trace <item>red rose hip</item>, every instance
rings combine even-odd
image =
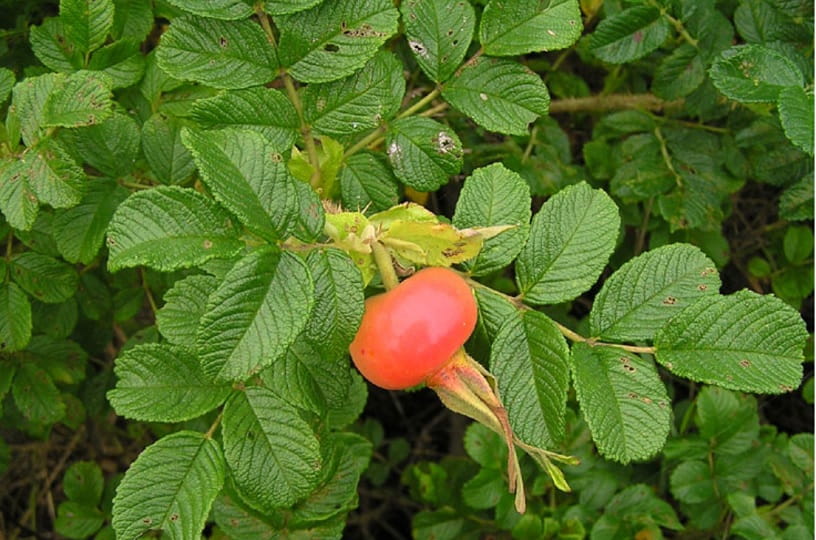
[[[447,363],[466,341],[474,329],[477,318],[477,308],[474,296],[466,281],[455,272],[447,268],[431,267],[419,271],[388,292],[367,299],[361,325],[349,349],[355,365],[367,380],[384,389],[404,389],[422,383]]]

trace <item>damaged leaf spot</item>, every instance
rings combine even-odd
[[[325,52],[335,52],[339,51],[339,46],[335,44],[331,43],[327,43],[324,47]]]
[[[413,52],[419,56],[424,57],[428,57],[428,51],[425,45],[415,40],[409,41],[409,46]]]
[[[205,239],[203,243],[203,247],[208,250],[212,248],[213,247],[213,243],[211,240],[207,239]]]
[[[454,140],[445,132],[439,132],[436,137],[432,141],[436,147],[438,153],[443,154],[448,154],[456,149],[456,145]]]
[[[668,296],[661,302],[665,305],[675,305],[677,302],[677,298],[672,296]]]
[[[228,44],[228,39],[223,36],[222,35],[219,39],[219,44],[222,48],[226,48]]]
[[[750,367],[751,366],[751,362],[747,359],[742,359],[741,361],[740,359],[739,365],[744,368]]]
[[[488,98],[487,94],[486,94],[482,92],[482,93],[479,94],[480,99],[483,101],[487,101],[488,99]]]

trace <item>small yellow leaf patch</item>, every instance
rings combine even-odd
[[[379,236],[379,240],[399,257],[412,263],[428,266],[447,266],[464,261],[476,256],[480,251],[484,238],[479,234],[466,234],[447,223],[419,222],[401,220],[392,222],[387,230]]]

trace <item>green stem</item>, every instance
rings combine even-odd
[[[205,434],[205,438],[210,439],[213,437],[215,431],[219,425],[222,419],[223,415],[223,408],[217,416],[206,433]]]
[[[674,177],[678,187],[683,187],[683,178],[676,170],[673,165],[666,141],[659,127],[655,127],[654,133],[660,144],[661,154],[665,164]]]
[[[672,25],[685,41],[697,49],[699,44],[698,40],[692,37],[684,26],[681,21],[669,14],[666,8],[655,2],[649,2],[656,8],[660,9],[661,13]]]
[[[529,158],[531,154],[533,148],[536,142],[536,138],[538,127],[537,125],[534,125],[531,131],[529,139],[522,156],[521,161],[522,164],[526,162]]]
[[[645,238],[654,201],[654,197],[650,197],[644,204],[643,217],[641,225],[638,232],[634,249],[634,254],[637,256],[643,251],[645,243]]]
[[[309,161],[314,170],[310,182],[311,186],[316,190],[322,190],[323,187],[320,166],[319,157],[315,140],[311,132],[311,127],[305,120],[302,103],[292,78],[284,69],[281,69],[281,76],[287,95],[295,110],[299,120],[300,128]],[[263,3],[259,2],[254,5],[255,12],[266,35],[268,41],[273,47],[277,47],[276,37],[268,16],[264,9]]]
[[[551,101],[549,108],[550,114],[585,112],[602,112],[615,110],[636,109],[655,111],[682,106],[683,100],[671,101],[665,101],[652,94],[601,94],[592,96],[576,98],[567,98]]]
[[[633,353],[654,354],[656,351],[655,347],[645,346],[639,346],[601,342],[594,338],[588,338],[583,336],[561,324],[556,321],[553,321],[564,336],[574,342],[581,342],[593,347],[597,346],[604,347],[618,348]],[[493,293],[503,297],[514,305],[517,309],[528,310],[534,310],[530,306],[524,305],[520,296],[513,297],[495,290],[473,279],[465,273],[461,272],[460,273],[472,287],[486,289]]]
[[[385,247],[379,242],[375,240],[372,244],[373,255],[384,285],[386,290],[390,290],[394,288],[399,284],[399,280],[393,265],[393,260]]]
[[[382,138],[385,132],[385,127],[380,126],[362,139],[353,145],[347,150],[344,153],[344,159],[345,159],[361,150],[362,150]]]
[[[397,119],[405,118],[412,115],[429,104],[440,95],[441,91],[440,87],[437,87],[412,105],[397,115]]]

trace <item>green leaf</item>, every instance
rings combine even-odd
[[[245,0],[205,0],[192,3],[182,0],[166,0],[172,5],[196,15],[203,17],[225,20],[232,20],[245,19],[252,15],[253,11],[251,3]]]
[[[497,163],[476,170],[466,179],[458,200],[453,218],[453,224],[459,229],[508,225],[514,227],[494,237],[485,239],[478,256],[465,264],[470,273],[477,275],[484,275],[505,267],[514,260],[527,240],[530,228],[531,200],[528,185],[518,174]]]
[[[234,479],[244,496],[248,497],[265,512],[272,508],[291,505],[308,494],[317,485],[321,463],[320,444],[309,426],[300,416],[294,407],[264,387],[248,387],[245,391],[235,393],[225,405],[223,424],[223,434],[226,459]]]
[[[356,333],[362,318],[364,301],[362,276],[346,253],[336,249],[312,250],[306,258],[306,264],[314,282],[314,306],[305,329],[305,335],[322,354],[323,358],[339,357],[345,359],[345,354]]]
[[[20,129],[24,143],[29,146],[36,143],[42,134],[42,128],[45,105],[53,90],[64,83],[65,75],[54,73],[48,73],[34,77],[27,77],[14,86],[13,91],[12,105],[20,124]],[[1,201],[6,197],[0,197]]]
[[[79,203],[86,187],[86,177],[83,171],[68,153],[63,146],[53,139],[43,139],[33,147],[25,154],[20,162],[21,171],[26,176],[25,182],[33,192],[39,202],[50,204],[53,208],[68,208]]]
[[[719,454],[738,455],[752,449],[759,436],[759,423],[756,400],[752,397],[737,394],[718,387],[703,387],[696,401],[695,420],[701,437],[708,441],[710,451],[714,451]]]
[[[74,298],[72,298],[65,302],[60,304],[47,304],[40,302],[35,302],[32,306],[32,324],[41,332],[46,335],[57,338],[66,338],[71,334],[76,326],[78,319],[78,306]]]
[[[643,57],[660,47],[669,35],[670,31],[670,24],[657,7],[643,5],[628,8],[610,17],[603,19],[592,34],[590,45],[590,50],[599,58],[607,63],[620,64],[630,62]]]
[[[298,257],[288,252],[283,253],[270,248],[261,248],[240,260],[228,273],[216,291],[210,295],[205,313],[202,318],[197,338],[197,348],[205,373],[218,380],[242,380],[266,366],[283,355],[288,347],[305,327],[314,301],[314,286],[305,263]]]
[[[321,417],[325,417],[330,409],[341,409],[350,398],[349,394],[353,383],[349,363],[345,354],[338,356],[335,352],[325,357],[314,342],[301,338],[288,348],[285,355],[278,359],[260,374],[266,386],[282,399],[298,407],[312,412]]]
[[[95,259],[103,242],[108,225],[120,203],[127,198],[128,192],[112,180],[99,178],[89,183],[87,192],[78,205],[70,209],[54,211],[53,234],[59,250],[67,262],[88,264]]]
[[[16,80],[14,72],[6,68],[0,68],[0,105],[4,103],[9,96],[11,92]]]
[[[265,11],[271,15],[284,15],[298,12],[312,7],[321,2],[321,0],[266,0],[263,2]]]
[[[481,466],[486,468],[501,469],[507,458],[507,446],[498,436],[483,425],[473,421],[467,428],[463,439],[463,443],[465,450],[469,456]]]
[[[389,124],[386,136],[387,154],[395,175],[405,184],[419,191],[434,191],[448,182],[450,176],[460,172],[463,161],[463,149],[462,144],[455,132],[448,127],[428,118],[414,116],[400,119]]]
[[[783,251],[786,258],[789,262],[796,264],[802,264],[813,253],[814,247],[814,238],[812,230],[808,227],[802,226],[791,226],[787,228],[783,241]]]
[[[745,103],[771,103],[776,102],[782,89],[791,86],[802,86],[803,77],[798,67],[783,55],[769,48],[758,45],[742,45],[733,47],[723,52],[710,68],[709,73],[714,86],[728,98]]]
[[[478,124],[488,130],[510,134],[523,135],[528,132],[529,123],[548,113],[550,98],[546,87],[539,76],[518,62],[500,59],[493,59],[481,57],[474,62],[469,62],[445,85],[442,95],[452,106],[471,117]]]
[[[747,0],[739,4],[733,15],[734,22],[740,35],[748,42],[801,41],[807,41],[812,38],[813,33],[808,24],[808,15],[812,13],[810,6],[807,2],[774,2],[766,0]]]
[[[193,190],[174,187],[159,187],[154,189],[137,192],[120,204],[109,226],[107,244],[110,254],[108,265],[109,270],[114,272],[123,268],[144,265],[163,271],[199,265],[213,258],[228,258],[238,253],[242,246],[226,212],[210,200]]]
[[[530,2],[526,0],[491,0],[485,8],[481,20],[479,30],[479,39],[486,54],[496,56],[512,56],[541,51],[549,51],[566,48],[577,41],[583,29],[581,13],[578,0],[556,0],[548,2]]]
[[[305,242],[313,242],[323,233],[325,221],[325,211],[323,207],[322,199],[309,183],[295,181],[294,184],[298,202],[299,211],[295,213],[296,220],[291,226],[289,232],[296,238]],[[322,170],[329,172],[329,166]]]
[[[671,416],[670,400],[653,362],[620,350],[607,347],[592,347],[582,343],[572,345],[573,377],[578,400],[599,452],[606,457],[625,464],[634,461],[647,459],[655,455],[663,446],[669,431]]]
[[[186,129],[182,130],[182,141],[191,151],[202,178],[217,200],[238,217],[243,224],[266,239],[273,241],[284,236],[298,212],[296,187],[297,180],[291,176],[279,151],[265,138],[257,132],[230,128],[214,131],[203,131]]]
[[[30,164],[24,159],[18,160],[0,159],[0,207],[8,224],[16,229],[28,231],[32,228],[37,217],[39,209],[39,202],[31,187],[29,179],[29,170]],[[37,159],[33,155],[31,159]]]
[[[32,314],[31,307],[28,297],[22,289],[12,282],[5,282],[0,287],[0,352],[13,352],[23,349],[29,342],[32,330]]]
[[[142,126],[142,145],[145,158],[153,173],[160,182],[167,184],[178,184],[189,178],[196,168],[191,153],[182,143],[181,136],[182,122],[174,116],[159,112],[152,115]]]
[[[261,85],[276,78],[277,61],[274,48],[270,45],[260,25],[251,20],[223,21],[186,15],[173,19],[168,31],[163,34],[156,57],[160,67],[173,77],[202,83],[218,88],[235,89]]]
[[[117,488],[113,504],[112,525],[118,538],[137,538],[150,531],[161,530],[166,538],[177,540],[197,538],[202,531],[213,501],[223,485],[225,474],[224,458],[219,444],[203,434],[189,431],[181,431],[162,438],[145,449],[130,467]]]
[[[38,300],[47,303],[58,303],[63,302],[74,295],[78,286],[78,274],[73,267],[52,257],[31,251],[27,251],[14,256],[10,262],[10,273],[14,281],[29,294]]]
[[[61,420],[65,414],[65,405],[51,377],[42,369],[30,362],[26,362],[19,365],[12,386],[12,395],[17,406],[27,419],[39,424],[49,425]]]
[[[273,147],[281,151],[291,148],[298,134],[299,124],[297,113],[289,100],[281,91],[262,87],[255,87],[224,93],[214,97],[196,101],[191,111],[191,118],[205,129],[231,127],[249,129],[260,132],[268,139]]]
[[[548,200],[533,218],[529,237],[519,256],[516,267],[518,284],[525,301],[534,304],[553,304],[573,299],[591,287],[598,278],[615,246],[620,224],[617,206],[605,192],[583,182],[562,190]]]
[[[714,263],[697,248],[687,244],[671,244],[653,250],[631,259],[618,269],[605,283],[595,298],[590,316],[591,335],[607,339],[623,341],[635,341],[653,338],[655,333],[671,318],[703,296],[718,293],[721,283]]]
[[[211,293],[215,291],[218,285],[218,281],[215,277],[207,275],[193,275],[177,281],[174,285],[164,296],[165,305],[156,312],[156,323],[163,337],[173,344],[194,347],[199,322],[206,309],[207,301]]]
[[[88,505],[70,500],[60,503],[57,509],[57,516],[54,522],[54,527],[57,533],[68,538],[77,539],[84,539],[89,537],[99,530],[105,521],[105,516],[102,511],[92,505]]]
[[[112,105],[110,85],[110,81],[107,77],[88,71],[79,71],[64,78],[53,88],[44,104],[42,125],[46,127],[73,127],[93,125],[103,120],[112,114]]]
[[[401,3],[400,9],[405,30],[405,36],[417,62],[424,73],[433,81],[439,83],[448,79],[461,63],[471,42],[475,24],[475,12],[470,2],[459,2],[455,0],[415,0]]]
[[[342,204],[344,208],[354,211],[361,211],[366,208],[374,212],[385,210],[397,204],[399,199],[399,189],[397,181],[381,154],[365,151],[351,155],[345,159],[344,163],[338,174]]]
[[[113,25],[111,31],[112,36],[116,39],[126,39],[138,42],[142,42],[150,31],[154,23],[152,4],[151,0],[113,0],[115,6],[114,19]]]
[[[798,86],[790,86],[780,90],[778,98],[778,106],[781,122],[786,135],[797,147],[813,156],[814,138],[814,128],[813,124],[814,110],[814,98],[812,93],[806,93],[804,89]]]
[[[645,484],[634,484],[620,491],[605,507],[605,516],[612,516],[632,522],[641,527],[645,524],[656,524],[662,527],[674,530],[682,530],[683,526],[680,522],[671,504],[657,496],[651,487]]]
[[[110,78],[112,89],[129,87],[139,82],[145,71],[145,60],[139,48],[139,42],[132,40],[121,40],[112,43],[94,52],[88,65],[89,69],[99,71]]]
[[[652,90],[657,96],[667,100],[672,100],[687,96],[701,85],[705,78],[705,66],[697,48],[687,43],[683,43],[678,47],[657,66],[652,83]]]
[[[62,18],[58,17],[45,18],[40,26],[30,26],[29,37],[32,50],[37,58],[46,66],[54,71],[65,72],[72,72],[81,68],[83,64],[82,52],[74,42],[66,40],[65,25]]]
[[[99,504],[101,499],[104,486],[104,480],[101,469],[95,462],[87,461],[80,461],[72,464],[65,472],[63,479],[63,489],[68,499],[72,501],[90,506],[95,506]]]
[[[357,72],[343,79],[323,84],[309,84],[303,94],[303,110],[304,118],[317,133],[333,136],[342,136],[372,129],[394,116],[399,108],[405,89],[405,80],[403,76],[403,66],[391,52],[380,51]]]
[[[110,0],[60,0],[60,18],[63,23],[66,37],[83,55],[99,47],[104,43],[113,24],[114,16],[114,3]]]
[[[218,406],[225,401],[232,389],[230,385],[214,383],[203,373],[199,360],[192,351],[186,348],[163,344],[147,343],[130,348],[117,358],[115,368],[117,379],[116,387],[107,393],[108,400],[120,416],[143,421],[158,422],[179,422],[198,417]]]
[[[813,175],[804,177],[794,184],[785,189],[779,199],[779,210],[781,218],[793,221],[812,220],[814,217],[814,188]]]
[[[481,468],[477,474],[465,483],[462,489],[462,496],[463,502],[472,508],[479,509],[495,508],[501,498],[507,491],[506,482],[500,470],[493,468]]]
[[[555,323],[542,313],[533,310],[511,316],[500,328],[493,343],[490,356],[490,369],[499,382],[499,391],[504,400],[514,432],[526,443],[540,447],[550,447],[564,439],[567,391],[569,384],[569,350]]]
[[[361,476],[368,466],[372,453],[372,444],[362,436],[352,433],[332,433],[326,442],[332,448],[321,473],[324,479],[319,487],[313,491],[303,500],[293,506],[289,523],[292,528],[305,528],[317,521],[329,520],[356,508],[358,501],[357,488]]]
[[[800,384],[802,376],[803,349],[807,335],[803,322],[797,312],[780,300],[772,296],[763,296],[744,290],[731,295],[703,297],[668,322],[655,336],[656,359],[675,374],[692,380],[714,384],[730,389],[760,393],[777,393],[790,391]]]
[[[717,496],[714,490],[715,484],[708,464],[697,460],[689,460],[681,463],[671,474],[670,483],[672,495],[678,500],[687,504],[705,503],[709,502]]]
[[[69,134],[70,148],[75,151],[79,158],[104,174],[114,178],[125,176],[133,171],[140,147],[140,127],[134,119],[122,113],[115,113],[103,121],[94,125],[70,130],[65,133]]]
[[[287,67],[290,74],[299,81],[311,83],[329,82],[349,75],[363,66],[376,52],[384,42],[396,32],[399,13],[390,0],[337,0],[332,2],[322,2],[313,8],[290,15],[278,16],[275,21],[281,31],[279,52],[281,64]]]
[[[39,367],[43,368],[56,383],[69,384],[76,384],[85,379],[88,355],[79,344],[63,339],[57,339],[43,335],[35,335],[31,340],[26,349],[28,360],[35,362]]]

